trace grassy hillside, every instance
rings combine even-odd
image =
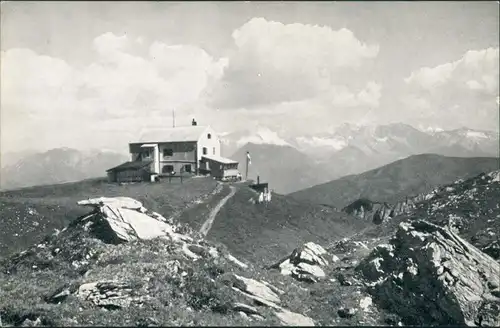
[[[249,200],[256,196],[252,189],[246,188],[240,188],[236,194],[226,204],[218,214],[207,238],[224,244],[236,257],[264,265],[270,264],[289,254],[298,245],[310,241],[325,244],[333,240],[349,236],[365,227],[367,223],[342,213],[337,212],[328,207],[298,202],[286,196],[275,194],[268,205],[258,204],[252,204]]]
[[[342,209],[357,199],[364,198],[374,201],[391,203],[403,200],[405,197],[425,192],[439,185],[450,183],[460,178],[468,178],[484,172],[492,171],[499,168],[499,159],[487,157],[466,158],[448,157],[432,154],[423,154],[409,157],[361,174],[349,176],[290,194],[290,196],[298,200],[332,205]]]
[[[46,235],[51,233],[56,229],[61,229],[70,221],[88,212],[88,208],[77,207],[77,201],[89,198],[104,196],[110,197],[117,196],[131,197],[143,202],[144,206],[162,214],[167,217],[184,207],[197,198],[213,191],[217,184],[212,178],[194,178],[186,180],[181,184],[179,180],[175,180],[171,183],[163,182],[157,184],[145,183],[123,185],[111,184],[101,179],[97,179],[65,184],[33,187],[10,191],[0,192],[0,216],[2,223],[2,228],[0,232],[0,257],[22,249],[39,241]]]

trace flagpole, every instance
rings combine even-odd
[[[248,180],[248,168],[249,160],[247,155],[246,158],[246,169],[245,180]]]

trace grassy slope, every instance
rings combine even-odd
[[[54,229],[61,229],[70,221],[88,212],[88,208],[77,206],[76,202],[83,199],[104,196],[122,196],[131,197],[143,202],[144,206],[165,216],[169,216],[175,212],[182,209],[193,200],[210,192],[216,187],[216,182],[208,178],[185,179],[182,185],[178,179],[171,183],[165,182],[157,184],[146,183],[125,185],[110,184],[102,180],[89,180],[80,182],[57,185],[33,187],[0,193],[0,218],[3,226],[0,232],[0,257],[23,249],[39,241],[46,235],[52,233]]]
[[[483,172],[488,172],[499,168],[499,159],[487,157],[468,158],[448,157],[431,154],[423,154],[409,157],[361,174],[349,176],[294,193],[289,195],[298,200],[334,205],[341,209],[359,198],[365,198],[375,201],[396,202],[404,199],[404,197],[426,192],[436,186],[453,182],[458,179],[471,177]]]
[[[34,320],[38,318],[47,326],[136,326],[147,323],[164,326],[230,326],[253,325],[230,310],[233,303],[247,301],[244,297],[234,292],[224,281],[224,273],[234,272],[244,274],[241,270],[221,258],[216,260],[209,257],[194,262],[181,255],[169,241],[159,239],[148,241],[140,241],[118,245],[105,244],[83,232],[78,232],[74,229],[68,229],[65,233],[45,239],[43,248],[34,247],[22,256],[15,257],[5,262],[0,261],[0,282],[2,289],[0,296],[0,316],[6,326],[14,325],[18,326],[26,319]],[[74,288],[84,283],[103,280],[117,280],[129,283],[138,295],[150,295],[151,299],[146,299],[141,307],[132,306],[112,311],[100,309],[81,299],[71,296],[60,304],[53,304],[46,301],[46,297],[65,287]],[[87,259],[87,263],[77,268],[70,264],[76,259]],[[278,321],[271,319],[256,324],[276,325]],[[173,270],[175,261],[178,265],[179,271]]]
[[[248,303],[248,299],[231,290],[225,282],[224,273],[234,272],[240,275],[266,280],[286,292],[281,297],[283,306],[293,311],[309,315],[322,325],[337,324],[357,325],[366,319],[345,320],[337,318],[336,309],[344,304],[351,306],[355,303],[353,290],[335,285],[325,281],[314,286],[296,281],[290,277],[283,276],[276,270],[262,270],[262,257],[277,258],[290,253],[292,249],[307,240],[321,240],[327,242],[329,238],[352,230],[352,223],[346,215],[341,217],[322,207],[297,203],[277,194],[267,209],[250,204],[247,199],[255,195],[245,184],[235,184],[239,191],[218,214],[209,239],[224,240],[230,247],[219,244],[218,248],[221,253],[227,249],[234,254],[257,260],[245,270],[222,260],[213,261],[208,258],[194,262],[187,260],[165,240],[140,241],[118,245],[105,244],[81,231],[70,229],[48,237],[43,241],[44,247],[33,247],[21,257],[13,258],[3,263],[10,274],[0,271],[0,281],[5,292],[0,295],[0,314],[6,324],[19,324],[27,318],[34,320],[39,317],[45,325],[134,325],[150,320],[162,325],[195,325],[230,326],[251,325],[270,326],[278,324],[271,316],[265,321],[248,322],[229,310],[230,304],[234,302]],[[43,298],[66,286],[76,286],[82,283],[105,279],[116,279],[146,288],[152,297],[141,308],[133,307],[115,311],[104,311],[91,306],[86,302],[72,297],[60,304],[48,304]],[[177,216],[194,227],[200,227],[210,210],[230,191],[226,184],[220,192]],[[189,274],[185,277],[171,272],[171,262],[179,260],[181,269]],[[72,266],[73,261],[84,261],[90,262],[77,268]],[[281,243],[280,247],[268,247],[272,243]],[[285,225],[287,228],[278,229],[273,236],[272,230]],[[228,215],[240,213],[234,220]],[[235,232],[237,226],[243,229]],[[221,226],[231,230],[222,230]]]
[[[256,196],[253,190],[242,185],[235,194],[219,212],[211,229],[206,237],[224,244],[235,256],[245,260],[263,265],[271,264],[283,257],[289,255],[293,249],[306,242],[311,241],[324,245],[335,239],[348,236],[365,227],[367,223],[355,219],[345,214],[337,212],[327,207],[302,203],[285,196],[274,194],[271,202],[268,206],[261,204],[257,205],[250,203],[249,199]]]

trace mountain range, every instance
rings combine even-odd
[[[408,125],[400,123],[374,126],[359,126],[351,124],[345,124],[327,133],[290,137],[282,137],[277,132],[265,127],[221,134],[222,155],[240,161],[239,170],[245,175],[246,151],[250,152],[253,161],[249,168],[248,177],[255,180],[258,175],[261,180],[270,183],[270,188],[279,193],[284,194],[290,193],[349,175],[361,173],[416,154],[430,153],[456,157],[498,157],[499,138],[497,132],[475,130],[466,128],[447,131],[436,129],[418,129]],[[43,152],[25,152],[3,153],[0,185],[0,189],[10,189],[42,184],[53,184],[105,176],[105,170],[127,160],[129,155],[116,152],[96,150],[84,151],[68,148],[59,148]]]
[[[330,181],[348,175],[361,173],[413,155],[428,153],[454,157],[498,157],[499,139],[497,132],[476,130],[465,128],[447,131],[437,130],[421,130],[406,124],[401,123],[373,126],[358,126],[350,124],[344,124],[329,133],[302,136],[290,138],[282,138],[276,133],[266,128],[259,128],[254,131],[238,132],[221,136],[223,143],[223,154],[227,155],[234,149],[238,150],[230,157],[240,161],[240,170],[245,171],[242,153],[242,149],[250,151],[255,169],[261,173],[261,179],[272,181],[275,191],[282,193],[289,193],[305,188],[309,185]],[[281,164],[293,165],[293,170]],[[270,174],[279,171],[281,176]],[[302,160],[296,161],[299,153]],[[310,175],[314,177],[314,181],[309,180]]]
[[[84,151],[68,148],[57,148],[45,152],[22,155],[18,155],[18,159],[2,167],[0,179],[0,187],[3,189],[9,189],[40,185],[60,183],[83,180],[89,178],[102,177],[106,175],[106,170],[122,163],[128,159],[128,155],[110,151],[94,150]]]

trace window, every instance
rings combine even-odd
[[[217,148],[213,147],[213,155],[216,155],[216,149]]]
[[[162,169],[162,173],[167,174],[172,174],[170,173],[174,172],[174,166],[172,165],[164,165]]]
[[[192,172],[191,166],[190,164],[186,164],[185,166],[184,164],[184,171],[190,173]]]
[[[207,135],[208,140],[209,139],[211,139],[211,135],[209,132]]]
[[[142,158],[145,159],[149,159],[153,156],[151,156],[151,151],[147,150],[142,153]]]
[[[205,147],[203,147],[203,155],[207,155],[207,148]]]
[[[163,157],[173,156],[173,149],[163,149]]]

